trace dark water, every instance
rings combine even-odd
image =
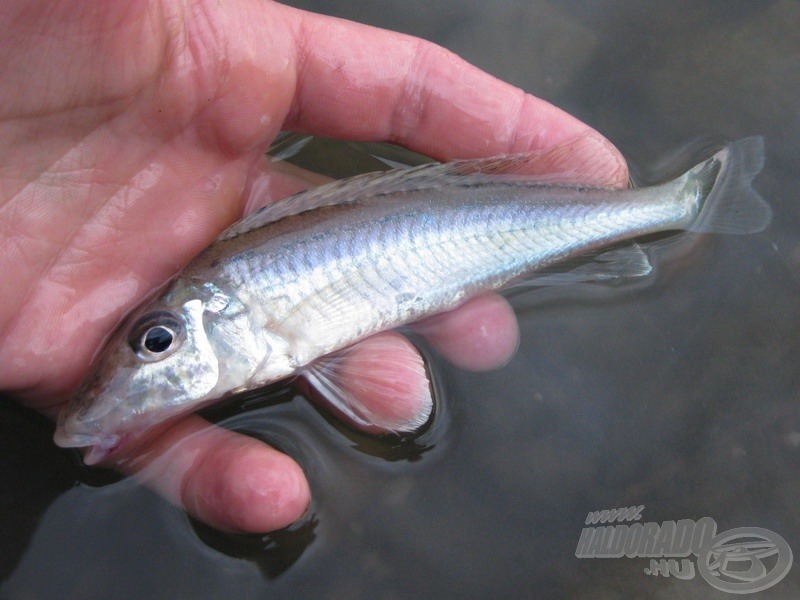
[[[644,180],[660,157],[705,135],[733,139],[761,133],[767,142],[767,164],[755,185],[774,207],[774,222],[766,232],[752,236],[685,237],[657,243],[652,249],[658,271],[649,281],[617,287],[581,286],[546,290],[516,298],[523,333],[520,351],[504,370],[480,375],[462,372],[431,357],[442,401],[433,425],[412,443],[381,442],[337,427],[302,399],[279,389],[273,402],[258,401],[215,414],[230,426],[264,438],[296,457],[308,471],[315,500],[310,517],[288,531],[264,537],[229,537],[204,528],[135,483],[81,468],[71,455],[50,445],[51,425],[3,402],[0,420],[0,598],[420,598],[424,597],[625,598],[731,598],[702,580],[648,575],[649,558],[576,558],[575,553],[588,512],[643,504],[641,523],[712,517],[721,531],[753,526],[777,533],[800,554],[800,138],[800,4],[792,1],[544,1],[362,2],[293,2],[298,6],[419,35],[444,45],[485,69],[576,114],[616,142]],[[795,564],[781,582],[751,597],[800,598],[800,564]]]

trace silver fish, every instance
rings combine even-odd
[[[733,143],[674,180],[652,187],[622,190],[581,186],[564,173],[542,177],[521,174],[540,161],[558,162],[546,153],[430,165],[358,176],[306,191],[267,207],[234,224],[172,280],[161,296],[134,311],[118,329],[97,358],[92,372],[60,417],[54,441],[62,446],[93,446],[86,462],[98,462],[122,442],[163,421],[198,408],[232,392],[255,388],[297,373],[307,376],[325,397],[357,422],[372,423],[375,417],[339,384],[325,362],[338,351],[368,336],[455,307],[481,292],[503,288],[533,271],[638,236],[668,230],[739,233],[759,232],[770,222],[770,208],[750,185],[763,166],[763,139],[749,138]],[[379,426],[394,430],[403,424],[378,422]]]

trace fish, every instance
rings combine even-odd
[[[54,440],[62,447],[90,447],[83,460],[88,464],[100,462],[123,443],[151,428],[240,391],[257,388],[292,376],[303,375],[328,402],[356,422],[395,431],[408,424],[382,421],[349,392],[332,365],[346,348],[365,338],[454,308],[488,290],[501,290],[551,270],[573,258],[616,248],[596,263],[600,274],[615,270],[642,275],[651,271],[649,261],[619,257],[619,244],[663,231],[754,233],[764,230],[771,221],[771,207],[751,186],[764,164],[764,139],[754,136],[727,145],[675,179],[649,187],[617,189],[609,185],[586,186],[579,181],[587,172],[602,183],[601,163],[589,155],[576,164],[568,145],[545,152],[428,164],[361,175],[307,190],[264,207],[231,226],[194,259],[155,296],[133,311],[119,326],[96,357],[89,374],[58,419]]]

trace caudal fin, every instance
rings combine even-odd
[[[704,198],[699,215],[688,228],[690,231],[740,234],[755,233],[763,230],[770,224],[772,213],[771,208],[752,186],[752,181],[762,170],[764,163],[764,142],[762,137],[758,136],[743,139],[730,144],[699,165],[693,168],[688,174],[690,181],[694,179],[700,198]]]

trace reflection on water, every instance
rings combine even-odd
[[[434,423],[415,440],[377,439],[342,428],[304,399],[284,390],[212,413],[229,426],[269,441],[297,458],[309,475],[315,500],[305,520],[289,530],[268,536],[231,536],[206,529],[131,481],[95,475],[50,446],[48,425],[3,406],[1,598],[265,598],[306,596],[332,598],[456,597],[708,598],[712,589],[704,580],[644,575],[647,558],[577,559],[574,553],[588,512],[643,504],[643,521],[713,518],[722,530],[758,526],[778,533],[800,553],[800,285],[799,137],[800,49],[796,42],[800,5],[790,1],[676,1],[665,3],[519,0],[379,3],[305,1],[295,5],[410,32],[437,41],[490,71],[577,114],[621,146],[642,182],[660,174],[659,158],[705,134],[733,140],[758,133],[766,137],[767,165],[755,185],[774,207],[775,219],[768,231],[754,236],[682,236],[652,241],[649,250],[657,270],[652,278],[619,286],[582,285],[544,289],[514,298],[521,318],[522,344],[515,359],[500,371],[480,375],[461,372],[431,357],[440,396]],[[334,176],[379,166],[355,164],[353,154],[318,157]],[[800,568],[796,564],[785,579],[759,597],[800,597]]]

